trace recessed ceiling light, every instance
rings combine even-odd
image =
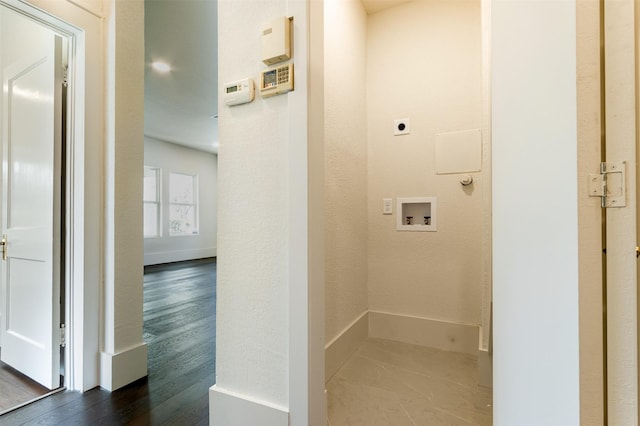
[[[171,67],[168,63],[161,61],[153,61],[151,65],[154,70],[160,73],[167,73],[171,71]]]

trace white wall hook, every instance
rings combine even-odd
[[[467,186],[473,183],[473,177],[470,175],[465,175],[460,181],[460,182],[463,186]]]

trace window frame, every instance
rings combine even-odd
[[[199,177],[197,173],[190,173],[171,171],[169,173],[169,185],[168,208],[169,221],[168,234],[171,237],[182,237],[197,236],[200,234],[199,219]],[[195,232],[174,234],[172,230],[171,223],[172,218],[171,216],[172,206],[192,206],[194,213],[194,226]],[[172,176],[177,175],[187,176],[192,179],[193,189],[193,203],[172,202],[171,184]]]
[[[143,214],[144,212],[144,206],[148,204],[155,204],[156,206],[157,217],[156,222],[156,231],[155,235],[145,235],[146,227],[144,223],[144,215],[143,218],[143,236],[145,239],[150,238],[161,238],[163,234],[162,217],[162,169],[159,167],[145,165],[143,179],[146,178],[146,173],[149,169],[155,173],[156,185],[156,201],[149,201],[145,199],[145,194],[143,189]]]

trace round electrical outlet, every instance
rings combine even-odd
[[[405,118],[401,119],[398,119],[394,120],[394,135],[398,136],[399,135],[405,135],[410,133],[410,125],[409,118]]]

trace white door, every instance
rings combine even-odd
[[[7,236],[0,266],[0,280],[2,284],[3,302],[0,328],[2,347],[0,353],[3,361],[50,389],[59,388],[60,342],[59,325],[60,311],[60,196],[61,96],[62,86],[61,39],[50,30],[17,14],[5,9],[2,17],[0,55],[4,55],[2,62],[2,80],[3,88],[1,132],[2,160],[2,214],[0,235]],[[13,19],[22,19],[17,24]]]

